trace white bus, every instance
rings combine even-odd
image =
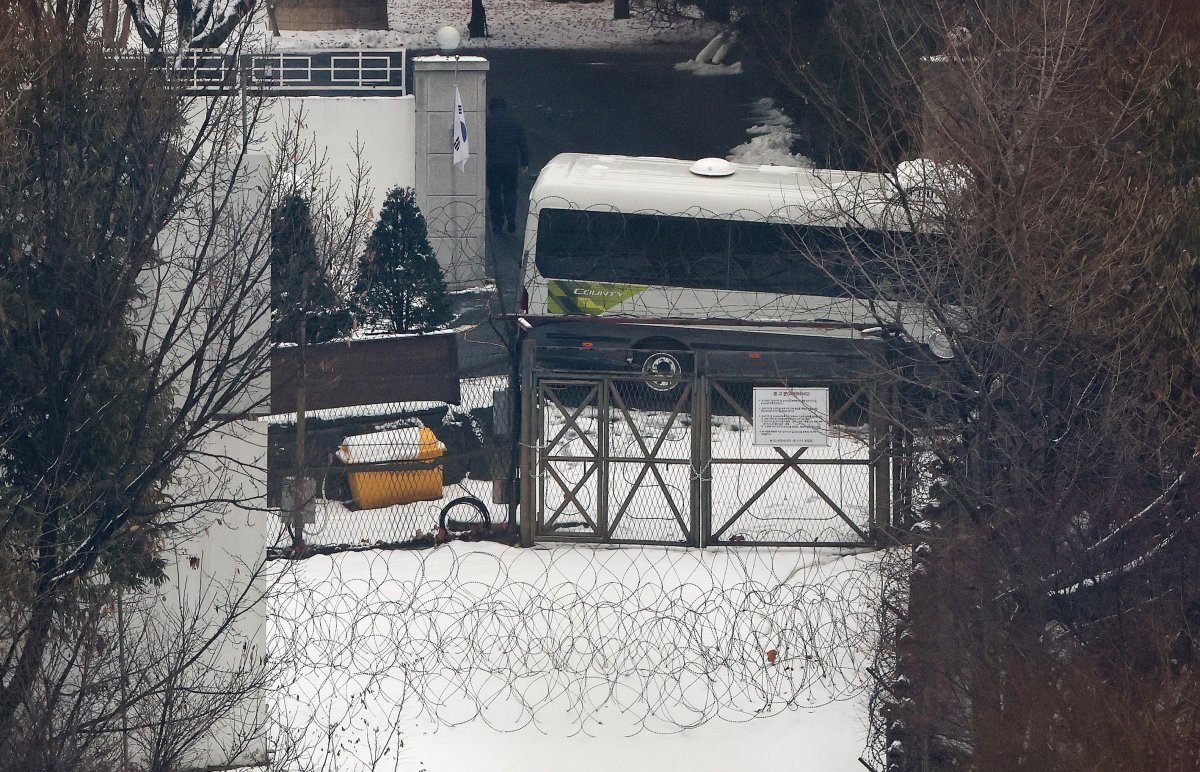
[[[879,288],[888,281],[887,250],[936,249],[932,236],[883,225],[895,211],[896,187],[885,176],[855,172],[732,164],[716,158],[698,161],[567,153],[555,157],[541,172],[532,190],[523,251],[520,319],[559,353],[560,365],[611,366],[614,360],[601,352],[621,352],[620,365],[670,377],[690,367],[690,351],[702,346],[762,347],[795,335],[835,342],[873,338],[889,328],[945,357],[945,340],[918,310],[878,300]],[[862,267],[878,265],[866,281]],[[670,380],[650,382],[669,389]]]

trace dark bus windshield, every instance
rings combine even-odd
[[[859,297],[876,294],[893,280],[893,258],[902,248],[909,260],[914,249],[930,249],[932,237],[904,232],[645,214],[547,208],[539,211],[535,263],[541,275],[547,278],[835,297]]]

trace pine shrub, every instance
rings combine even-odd
[[[414,189],[396,187],[390,191],[360,261],[355,293],[361,322],[383,332],[426,332],[446,326],[453,319],[444,273],[429,242],[426,221],[416,203]]]
[[[343,336],[349,329],[351,321],[349,312],[339,298],[318,255],[309,202],[300,192],[293,192],[273,211],[271,227],[272,301],[275,340],[279,342],[319,343]],[[299,340],[301,315],[305,317],[304,341]]]

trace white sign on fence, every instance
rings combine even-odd
[[[754,387],[753,395],[754,445],[785,447],[824,447],[829,445],[829,388],[792,388]]]

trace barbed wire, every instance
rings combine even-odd
[[[690,550],[673,548],[568,546],[520,549],[493,544],[455,543],[424,552],[373,552],[314,557],[296,564],[271,606],[272,655],[288,663],[279,722],[293,728],[281,744],[302,767],[319,768],[337,755],[339,769],[366,763],[384,748],[362,739],[390,732],[395,742],[418,719],[448,726],[480,721],[496,731],[530,730],[604,736],[678,732],[717,719],[740,722],[862,695],[876,637],[879,553],[781,548]]]

